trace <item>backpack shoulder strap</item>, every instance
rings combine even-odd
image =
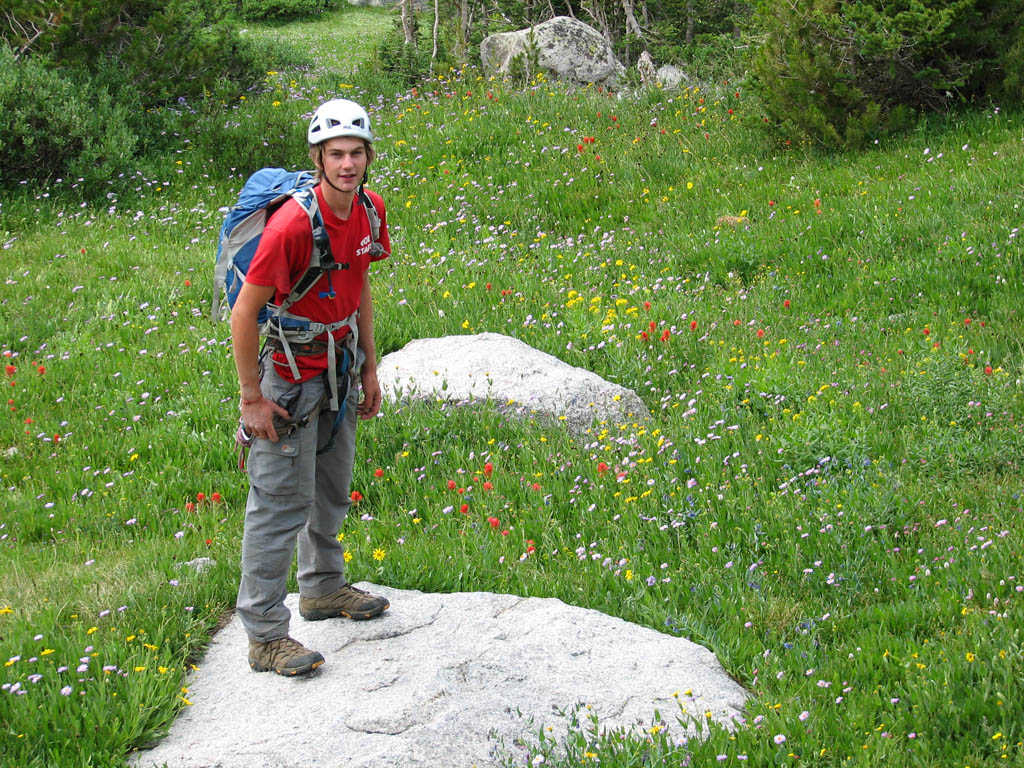
[[[366,211],[367,218],[371,229],[371,241],[370,253],[371,259],[376,256],[384,252],[384,247],[379,243],[381,221],[380,216],[368,193],[364,189],[363,185],[360,185],[357,190],[357,194]],[[390,256],[390,253],[385,254]]]
[[[282,313],[308,293],[326,270],[333,268],[334,262],[329,239],[313,186],[306,186],[288,194],[303,208],[309,217],[313,240],[313,246],[310,260],[305,270],[296,282],[288,296],[277,309],[277,313]]]

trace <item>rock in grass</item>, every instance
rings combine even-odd
[[[569,365],[553,356],[535,349],[517,339],[499,334],[484,333],[415,340],[383,358],[378,367],[378,378],[385,397],[390,400],[422,399],[435,402],[438,398],[455,403],[473,400],[490,400],[502,409],[511,406],[519,415],[547,417],[565,423],[573,433],[582,433],[596,420],[614,424],[629,423],[648,419],[648,408],[632,390],[607,381],[593,372]]]
[[[481,61],[485,69],[491,73],[508,74],[513,70],[517,60],[527,63],[535,55],[537,66],[563,80],[582,84],[595,83],[615,87],[625,68],[617,59],[611,46],[599,32],[578,19],[564,16],[557,16],[532,27],[514,31],[492,34],[480,42]]]
[[[683,712],[704,722],[706,713],[728,727],[739,715],[748,694],[726,674],[712,652],[692,642],[557,600],[488,593],[431,594],[360,584],[364,588],[388,598],[392,607],[380,618],[364,622],[341,620],[305,622],[298,618],[296,594],[285,601],[292,611],[291,635],[324,655],[327,663],[311,676],[296,679],[251,671],[247,664],[247,638],[235,618],[216,637],[187,685],[192,706],[183,708],[164,742],[131,758],[134,766],[246,768],[289,768],[344,765],[348,768],[497,768],[507,755],[523,766],[541,728],[551,727],[550,736],[563,741],[569,727],[566,717],[578,713],[582,729],[591,729],[595,717],[600,730],[634,729],[644,735],[653,727],[655,709],[673,740],[687,733]]]
[[[212,568],[216,565],[216,561],[208,557],[199,557],[180,564],[178,566],[192,569],[197,575],[201,575],[204,571]]]

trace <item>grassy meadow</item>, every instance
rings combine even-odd
[[[754,100],[734,82],[622,95],[536,79],[523,89],[468,69],[405,88],[373,70],[369,43],[392,23],[382,11],[351,9],[318,23],[254,28],[292,53],[269,70],[263,88],[230,105],[205,105],[202,134],[171,136],[167,150],[97,193],[65,178],[0,201],[0,342],[8,411],[0,423],[0,765],[114,766],[165,731],[189,698],[188,677],[235,598],[246,479],[234,466],[237,390],[227,324],[210,318],[212,270],[220,221],[247,175],[265,164],[305,167],[304,126],[315,105],[339,94],[368,106],[380,141],[369,185],[386,199],[394,256],[372,271],[378,352],[385,355],[416,338],[487,332],[505,333],[638,392],[651,413],[626,423],[597,423],[581,438],[518,413],[515,404],[392,404],[361,430],[353,489],[359,496],[343,532],[352,579],[431,591],[481,590],[554,597],[705,644],[752,694],[745,720],[730,730],[697,722],[705,738],[686,740],[675,713],[661,712],[666,727],[626,738],[585,719],[559,749],[538,733],[508,756],[509,765],[700,766],[1024,766],[1024,578],[1021,456],[1024,451],[1022,272],[1024,117],[995,107],[922,123],[917,131],[855,155],[823,156],[761,134]],[[200,574],[186,564],[199,558],[215,561]]]

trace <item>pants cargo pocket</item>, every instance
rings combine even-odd
[[[284,437],[276,443],[266,439],[257,439],[251,447],[248,464],[250,483],[266,493],[276,495],[292,495],[298,493],[301,475],[299,468],[301,450],[300,441],[300,432]]]

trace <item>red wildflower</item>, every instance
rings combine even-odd
[[[597,469],[599,473],[605,472],[609,469],[609,465],[604,462],[598,462]]]
[[[484,475],[490,477],[493,472],[494,468],[492,463],[489,462],[484,464]]]
[[[697,321],[693,320],[690,324],[690,329],[691,331],[695,331],[697,329],[698,325]]]
[[[671,333],[669,329],[665,329],[661,335],[660,340],[664,342],[668,341],[671,336]]]
[[[222,499],[221,493],[215,491],[211,495],[211,500],[215,503],[220,503]]]
[[[364,498],[362,494],[358,491],[352,491],[350,495],[351,501],[357,503]]]
[[[764,334],[765,336],[765,331],[762,329],[758,329],[756,334],[758,338],[763,338]]]
[[[191,513],[195,511],[195,504],[190,501],[185,503],[185,510],[187,513]]]
[[[203,502],[205,499],[205,494],[201,492],[199,493],[198,493],[196,498],[198,502]]]
[[[379,468],[376,468],[374,472],[374,476],[378,478],[383,477],[384,473],[383,469]]]
[[[541,489],[541,484],[534,482],[531,487],[533,491],[540,491]]]
[[[456,488],[456,484],[454,480],[449,480],[447,484],[447,486],[449,490],[453,490]]]
[[[5,371],[6,375],[10,376],[14,375],[16,371],[16,367],[12,364],[7,364],[5,367]]]
[[[462,504],[460,508],[460,512],[463,514],[468,514],[469,508],[468,504],[464,503],[465,504]]]
[[[527,540],[527,553],[532,553],[535,551],[535,547],[534,542],[533,540]]]
[[[37,367],[37,371],[40,375],[44,375],[46,371],[46,369],[44,365],[40,365]]]
[[[190,287],[191,285],[191,281],[188,279],[187,278],[184,282],[185,287]]]
[[[923,333],[926,336],[930,334],[930,329],[926,328],[924,328]]]
[[[492,528],[496,528],[500,527],[500,520],[496,517],[491,516],[487,518],[487,519]]]
[[[789,299],[785,299],[787,300],[784,300],[784,307],[788,309],[790,307],[791,303]]]
[[[986,366],[984,370],[985,374],[987,375],[991,375],[993,371],[992,367],[990,366]]]
[[[487,491],[492,490],[493,488],[493,484],[489,481],[485,481],[483,485],[483,489]]]

